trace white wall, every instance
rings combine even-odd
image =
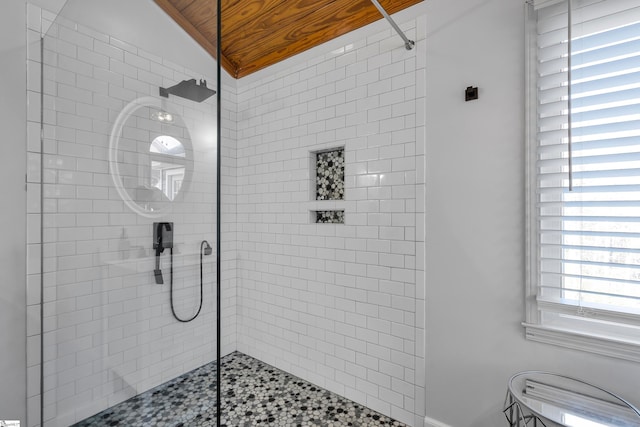
[[[25,212],[26,198],[24,177],[26,173],[25,158],[26,123],[26,48],[25,25],[25,4],[23,0],[3,1],[0,18],[0,113],[3,137],[2,152],[0,159],[0,180],[2,187],[1,217],[3,226],[0,250],[0,270],[3,276],[0,285],[0,419],[16,419],[24,421],[26,412],[26,286],[25,275],[26,239],[25,229],[26,223]]]
[[[601,385],[639,403],[638,383],[640,368],[638,364],[588,354],[525,340],[521,323],[524,319],[524,57],[523,2],[510,0],[471,0],[460,2],[445,0],[427,0],[427,153],[426,348],[427,417],[455,427],[495,427],[506,423],[501,410],[509,377],[518,371],[536,369],[563,373]],[[471,85],[479,87],[480,100],[464,103],[464,89]]]

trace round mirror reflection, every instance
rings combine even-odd
[[[157,217],[169,209],[170,205],[180,199],[186,191],[193,170],[193,152],[189,130],[180,115],[168,111],[159,99],[148,97],[136,100],[125,107],[118,117],[112,130],[110,144],[110,165],[112,177],[119,194],[131,209],[142,215],[149,217]]]
[[[183,144],[175,138],[167,135],[162,135],[155,138],[152,142],[149,149],[151,160],[151,181],[150,185],[160,191],[168,200],[173,201],[179,193],[185,177],[186,169],[184,163],[186,156],[186,152]]]

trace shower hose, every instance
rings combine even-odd
[[[185,319],[179,317],[176,312],[174,307],[173,288],[174,281],[173,280],[173,248],[170,248],[170,304],[172,312],[174,318],[180,322],[187,323],[193,321],[200,313],[202,308],[203,302],[203,250],[206,240],[201,241],[199,257],[200,259],[200,298],[199,307],[196,313],[191,318]]]

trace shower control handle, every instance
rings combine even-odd
[[[153,249],[156,249],[156,253],[162,253],[165,249],[169,248],[173,248],[173,222],[154,222],[153,227]]]
[[[165,248],[173,249],[173,222],[155,222],[153,225],[153,249],[155,249],[155,266],[154,273],[156,284],[164,284],[161,268],[160,270],[160,256],[164,251]]]

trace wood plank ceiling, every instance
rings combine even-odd
[[[241,78],[299,53],[382,18],[382,16],[370,0],[222,0],[222,65],[228,73],[236,78]],[[215,58],[216,55],[216,0],[154,0],[158,5],[171,17],[196,41]],[[379,0],[390,15],[424,0]],[[404,45],[399,37],[399,48]]]

